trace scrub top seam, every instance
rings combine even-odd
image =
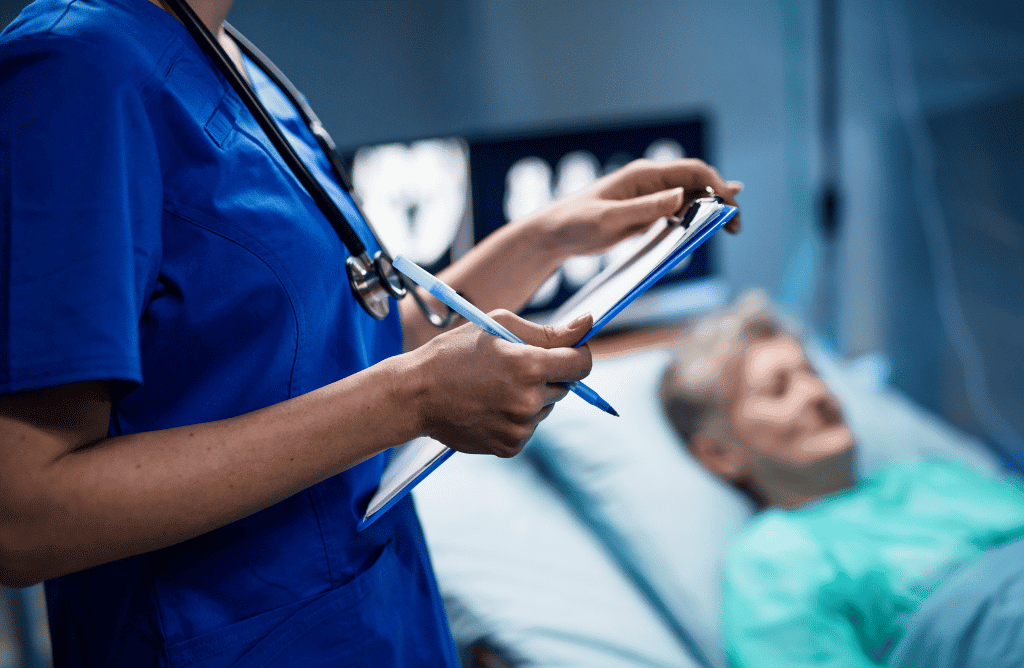
[[[235,131],[255,144],[270,160],[278,171],[288,182],[292,184],[310,216],[325,223],[324,230],[329,230],[344,250],[345,257],[351,255],[351,250],[344,243],[330,224],[325,215],[321,212],[310,194],[287,165],[249,110],[237,95],[233,88],[227,87],[226,92],[240,107],[239,115],[252,122],[259,131],[258,133],[252,132],[236,120]],[[273,117],[274,122],[280,125],[282,121]]]
[[[313,491],[315,485],[305,489],[307,498],[315,518],[320,535],[321,543],[324,553],[324,559],[330,581],[330,586],[332,590],[337,587],[337,583],[328,542],[327,536],[324,529],[318,502],[316,496]]]
[[[167,46],[154,66],[152,71],[138,84],[143,103],[148,105],[151,98],[161,89],[161,85],[166,79],[185,50],[185,45],[176,36]]]
[[[46,30],[47,34],[51,33],[64,19],[71,10],[72,6],[79,3],[81,0],[73,0],[67,4],[64,9],[60,16],[56,18]]]
[[[143,104],[148,104],[150,99],[160,88],[159,82],[164,81],[175,64],[185,54],[186,46],[177,36],[172,35],[171,40],[149,73],[132,81],[125,78],[125,83],[137,91]],[[95,41],[75,35],[61,35],[53,32],[59,20],[48,31],[24,36],[3,42],[4,47],[10,49],[19,46],[44,45],[52,43],[62,46],[68,43],[73,43],[83,49],[83,55],[86,51],[102,61],[104,56],[102,48]]]
[[[251,120],[258,130],[258,134],[251,131],[247,128],[236,123],[235,130],[258,146],[263,153],[273,162],[275,166],[286,178],[288,182],[293,184],[308,209],[312,205],[312,211],[323,217],[312,198],[292,171],[284,162],[279,152],[270,142],[262,128],[258,124],[252,114],[240,99],[234,90],[230,89],[226,93],[235,100],[247,116],[247,120]],[[275,117],[274,122],[280,122]]]
[[[359,238],[369,251],[384,249],[378,235],[360,210],[353,196],[339,180],[332,167],[326,153],[319,145],[309,126],[302,121],[303,115],[298,106],[291,101],[281,88],[258,64],[243,53],[243,65],[251,83],[252,90],[261,103],[265,102],[253,75],[254,70],[266,81],[266,85],[282,96],[284,102],[300,121],[294,132],[286,128],[287,122],[268,109],[268,112],[284,136],[293,132],[297,138],[313,150],[313,161],[330,185],[338,190],[344,202],[337,202],[338,198],[322,183],[325,191]],[[298,179],[260,127],[261,134],[273,150],[273,157],[298,186],[300,191],[313,202],[312,197]],[[316,210],[338,238],[348,255],[352,254],[329,219],[316,206]],[[229,89],[239,106],[248,110],[233,88]],[[346,206],[351,206],[356,225],[344,211]],[[236,123],[236,129],[254,140],[259,139],[244,130]],[[317,170],[311,170],[318,183],[324,180],[317,176]],[[299,92],[302,99],[306,101],[305,95]],[[261,140],[259,143],[266,149],[266,145]],[[249,116],[255,121],[250,111]]]
[[[299,358],[299,352],[303,341],[302,330],[304,319],[301,314],[303,310],[296,305],[298,291],[294,280],[288,271],[283,261],[268,247],[247,232],[219,218],[219,223],[249,240],[253,245],[262,249],[281,266],[280,274],[268,260],[243,243],[188,216],[185,210],[192,210],[202,213],[184,204],[168,200],[165,204],[164,211],[168,214],[226,240],[243,249],[264,264],[272,273],[278,281],[287,297],[295,322],[295,344],[289,377],[287,398],[294,397],[294,378]],[[282,277],[282,273],[288,278],[286,282]]]
[[[327,535],[315,485],[305,490],[307,499],[316,521],[331,589],[338,587],[338,578]],[[279,168],[283,158],[274,146],[273,155],[269,153],[264,142],[242,128],[237,119],[243,110],[251,117],[253,116],[234,90],[230,86],[221,100],[230,100],[236,105],[233,129],[250,140],[258,143]],[[247,76],[254,94],[262,103],[264,102],[255,83],[254,69],[261,69],[251,59],[243,54],[242,59],[243,72]],[[283,135],[285,131],[282,120],[278,118],[268,108],[268,113]],[[311,197],[304,187],[299,183],[300,196]],[[286,169],[287,173],[294,181],[298,181],[291,169]],[[264,131],[260,128],[262,137],[270,142]],[[288,105],[297,112],[294,105],[289,100]],[[342,241],[342,248],[346,248]],[[271,81],[271,85],[277,86]]]
[[[3,46],[8,49],[18,46],[29,45],[43,45],[49,43],[55,43],[61,46],[71,43],[84,48],[90,50],[95,54],[102,55],[99,45],[92,40],[73,35],[63,35],[54,33],[52,32],[43,32],[27,35],[4,41]],[[61,53],[62,57],[67,54]],[[32,53],[33,56],[39,55]]]
[[[143,560],[146,585],[150,592],[151,598],[155,605],[157,628],[160,638],[160,654],[162,661],[162,667],[167,668],[171,666],[170,657],[168,653],[168,649],[167,636],[162,604],[159,596],[158,589],[155,584],[152,575],[152,571],[149,561],[149,553],[145,552],[139,555]]]

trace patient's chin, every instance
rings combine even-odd
[[[791,478],[814,488],[820,487],[819,493],[827,493],[836,488],[843,488],[852,483],[854,466],[855,442],[853,434],[843,424],[826,430],[807,438],[788,463],[791,468]]]
[[[851,431],[843,423],[809,437],[805,442],[802,449],[806,457],[811,460],[841,456],[852,452],[855,445],[855,439]]]

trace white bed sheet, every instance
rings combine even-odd
[[[576,519],[569,508],[531,471],[528,462],[519,458],[508,460],[456,453],[412,492],[423,523],[439,585],[447,603],[456,641],[463,646],[486,638],[513,657],[517,664],[540,668],[697,668],[686,651],[593,535]]]

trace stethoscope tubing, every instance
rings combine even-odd
[[[320,120],[302,95],[283,72],[257,47],[229,23],[225,22],[224,29],[247,57],[258,65],[266,74],[282,91],[296,109],[322,149],[343,189],[348,193],[352,193],[353,185],[339,155],[333,140],[324,128]],[[367,225],[371,224],[360,211]],[[358,203],[353,198],[353,204],[358,208]]]
[[[450,310],[445,318],[438,314],[413,290],[407,290],[401,276],[392,266],[391,258],[353,196],[352,203],[381,248],[371,260],[364,244],[346,217],[316,179],[282,133],[248,82],[236,68],[223,48],[185,0],[163,0],[181,22],[233,88],[292,172],[336,232],[350,253],[346,266],[351,288],[358,301],[372,317],[383,320],[388,314],[388,296],[400,299],[410,291],[428,322],[442,329],[450,324],[455,314]],[[342,188],[351,196],[352,185],[333,141],[302,95],[272,61],[230,24],[224,22],[224,29],[240,48],[282,91],[299,113],[328,160]]]
[[[295,152],[261,103],[248,83],[237,70],[222,47],[185,0],[164,0],[178,15],[187,19],[182,21],[185,27],[229,82],[287,165],[326,217],[352,255],[366,255],[367,249],[337,206]]]

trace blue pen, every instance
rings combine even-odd
[[[527,345],[520,338],[459,295],[448,285],[402,255],[397,255],[392,263],[396,269],[422,287],[453,310],[491,335],[510,341]],[[618,416],[617,412],[602,398],[595,391],[579,381],[564,383],[568,389],[590,404],[614,416]]]

